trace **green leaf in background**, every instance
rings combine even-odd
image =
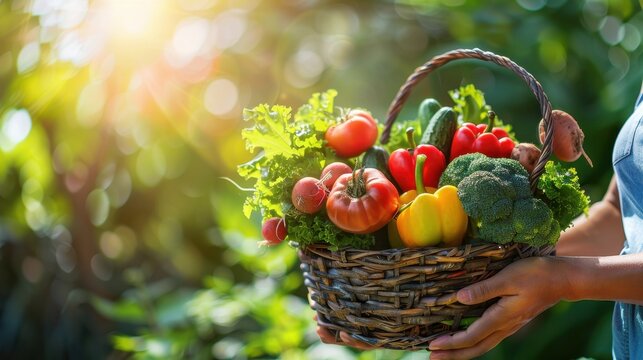
[[[142,304],[134,300],[128,299],[124,299],[114,302],[95,296],[91,300],[93,307],[104,316],[121,321],[132,323],[144,323],[146,320],[146,314]]]
[[[127,352],[139,352],[145,350],[145,343],[141,337],[135,337],[119,335],[114,335],[112,339],[115,349]]]

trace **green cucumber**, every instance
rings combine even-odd
[[[430,120],[441,107],[440,103],[436,100],[432,98],[428,98],[423,100],[419,107],[418,112],[418,118],[420,122],[420,128],[423,132],[427,127],[430,121]]]
[[[420,141],[421,144],[428,144],[436,146],[444,155],[446,159],[449,159],[451,145],[454,134],[457,128],[457,119],[456,114],[451,107],[443,107],[437,111],[430,120],[427,127],[424,131],[423,135]]]
[[[388,169],[388,163],[389,155],[387,151],[383,148],[378,146],[374,146],[367,150],[364,154],[362,158],[362,166],[368,168],[374,168],[380,170],[388,179],[392,181],[392,177]]]

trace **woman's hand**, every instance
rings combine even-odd
[[[317,333],[323,343],[330,344],[350,346],[360,350],[371,350],[375,349],[375,347],[354,339],[348,334],[344,332],[340,332],[339,339],[338,339],[326,328],[318,324]],[[313,319],[316,321],[319,321],[316,314]]]
[[[429,349],[431,353],[430,359],[469,359],[485,353],[490,350],[507,337],[514,333],[542,312],[568,296],[571,289],[570,283],[556,258],[544,257],[534,257],[518,261],[508,266],[493,277],[460,290],[457,295],[458,301],[464,304],[477,304],[500,296],[499,301],[487,309],[481,318],[477,320],[466,330],[450,335],[440,337],[431,342]]]

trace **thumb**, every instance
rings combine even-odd
[[[490,278],[468,286],[458,291],[457,298],[460,303],[469,305],[481,303],[506,294],[505,282],[497,275]]]

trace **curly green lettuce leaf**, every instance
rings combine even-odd
[[[411,120],[400,120],[395,122],[392,126],[388,144],[379,144],[382,146],[390,153],[398,149],[403,148],[410,148],[407,138],[406,130],[410,127],[414,128],[414,138],[417,144],[419,143],[422,135],[422,130],[420,124],[420,120],[416,119]],[[380,134],[383,129],[383,124],[380,127]]]
[[[374,243],[374,236],[370,234],[361,235],[344,232],[332,223],[325,214],[321,214],[310,216],[293,210],[286,213],[286,221],[288,229],[288,238],[302,246],[321,242],[329,244],[330,250],[338,250],[343,248],[368,249],[372,247]]]
[[[538,195],[549,207],[560,224],[561,231],[567,229],[571,224],[574,218],[583,213],[587,215],[589,210],[590,199],[580,187],[579,180],[575,168],[565,168],[560,164],[550,161],[546,164],[544,173],[540,176],[537,186],[540,191]]]
[[[290,201],[290,192],[296,180],[302,177],[320,173],[324,165],[333,155],[324,145],[324,135],[326,130],[337,121],[334,112],[334,99],[338,93],[334,90],[329,90],[323,93],[315,93],[310,100],[298,110],[293,119],[291,108],[278,105],[271,106],[264,104],[244,110],[244,120],[252,125],[242,131],[242,137],[245,141],[246,148],[251,152],[258,151],[258,155],[252,160],[239,166],[237,170],[239,175],[246,180],[254,181],[253,191],[244,204],[243,211],[245,216],[250,217],[253,212],[259,212],[264,219],[276,216],[283,216]]]
[[[484,122],[486,116],[486,112],[492,109],[486,103],[483,92],[479,90],[472,84],[467,84],[469,85],[462,86],[457,89],[449,91],[449,94],[455,105],[453,107],[454,111],[461,116],[462,122],[468,122],[476,124]]]
[[[313,94],[308,103],[300,107],[295,117],[296,121],[302,126],[311,126],[316,132],[324,134],[331,125],[337,124],[337,118],[334,112],[334,100],[337,95],[337,91],[333,89],[330,89],[325,92]]]
[[[483,92],[475,87],[473,84],[468,84],[448,92],[454,103],[453,109],[458,115],[458,121],[460,124],[466,122],[477,124],[489,122],[488,112],[492,110],[491,106],[487,104]],[[511,139],[517,142],[517,140],[510,124],[506,124],[496,115],[494,121],[495,127],[501,127],[507,131]]]

